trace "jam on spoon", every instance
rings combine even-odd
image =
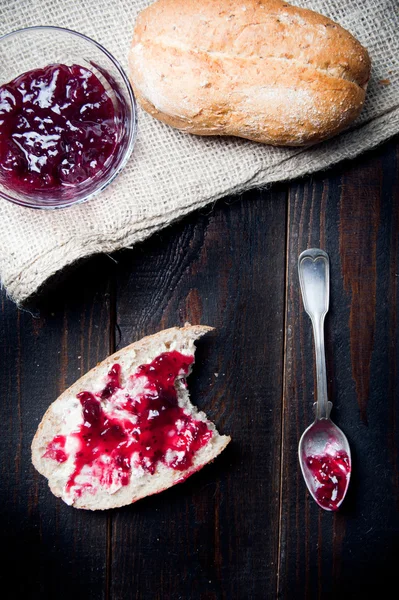
[[[314,492],[317,502],[321,507],[332,511],[337,510],[345,494],[350,473],[350,461],[346,452],[342,450],[335,453],[327,453],[316,455],[309,455],[306,459],[306,465],[310,472],[314,478]]]
[[[90,70],[78,65],[51,64],[41,69],[36,69],[22,74],[8,83],[0,86],[0,181],[6,187],[24,195],[47,194],[63,190],[67,192],[74,186],[87,182],[106,167],[116,148],[117,132],[114,107],[111,99],[100,80]]]

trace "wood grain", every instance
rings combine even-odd
[[[100,599],[105,597],[107,532],[107,515],[73,510],[50,494],[46,480],[33,469],[30,459],[30,445],[37,426],[50,403],[69,385],[109,353],[110,319],[110,299],[108,293],[109,258],[102,258],[91,261],[69,277],[56,291],[41,298],[33,313],[19,311],[2,293],[1,299],[0,342],[2,361],[0,372],[0,398],[3,423],[0,439],[0,456],[1,472],[0,503],[2,530],[1,559],[1,578],[3,586],[11,584],[13,597],[69,599],[75,597]]]
[[[130,600],[227,600],[372,598],[386,594],[394,579],[399,546],[399,201],[399,140],[356,160],[299,182],[274,187],[272,191],[255,191],[194,214],[132,249],[114,254],[117,265],[107,257],[92,258],[41,294],[31,313],[20,311],[0,293],[0,406],[3,424],[0,440],[1,582],[5,588],[16,566],[24,573],[13,582],[13,595],[35,599]],[[115,349],[165,327],[190,322],[214,325],[217,330],[199,342],[195,369],[189,383],[193,401],[213,419],[222,433],[232,434],[233,444],[211,465],[173,489],[120,510],[99,514],[71,509],[52,496],[45,481],[30,465],[30,442],[49,403],[74,380]],[[328,388],[334,404],[333,418],[349,437],[353,455],[353,476],[348,496],[339,514],[323,513],[308,496],[297,462],[297,446],[301,433],[311,421],[315,387],[311,325],[300,303],[297,269],[298,253],[312,245],[327,249],[331,259],[331,303],[326,325]]]
[[[342,264],[343,287],[350,300],[349,328],[350,334],[350,348],[352,372],[356,387],[356,395],[362,420],[367,423],[367,406],[370,390],[371,365],[376,322],[377,286],[377,238],[380,225],[380,218],[382,182],[382,169],[376,167],[371,170],[365,167],[351,173],[351,177],[342,177],[342,199],[340,209],[339,234],[339,247]]]
[[[398,484],[398,362],[399,334],[397,326],[398,273],[399,199],[397,144],[391,144],[354,162],[291,187],[289,197],[289,228],[283,429],[281,538],[279,578],[279,595],[283,598],[337,598],[359,596],[366,598],[380,596],[393,580],[399,543]],[[301,476],[297,458],[297,446],[301,433],[311,421],[315,389],[311,324],[302,306],[297,275],[297,258],[301,251],[311,246],[324,248],[331,257],[331,303],[326,325],[327,362],[329,393],[334,405],[332,417],[348,436],[353,454],[353,475],[347,499],[338,514],[322,512],[310,498]]]
[[[113,517],[113,572],[120,574],[112,580],[111,597],[117,600],[127,598],[153,599],[178,598],[228,599],[257,598],[261,590],[267,598],[275,594],[278,535],[283,329],[283,312],[285,241],[285,194],[277,189],[273,192],[253,192],[228,207],[220,202],[214,210],[192,216],[181,224],[156,236],[134,252],[123,254],[118,270],[117,311],[122,345],[164,327],[184,324],[185,320],[216,326],[216,331],[198,344],[195,370],[189,381],[193,401],[213,419],[221,432],[231,434],[233,441],[221,457],[182,485],[116,513]]]

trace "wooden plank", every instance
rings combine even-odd
[[[179,486],[113,514],[112,574],[111,597],[115,600],[130,599],[233,599],[273,597],[276,589],[276,566],[278,534],[283,336],[283,307],[286,203],[284,191],[277,187],[273,192],[252,192],[229,206],[222,201],[214,208],[195,214],[120,257],[117,282],[117,314],[122,346],[165,327],[183,324],[187,321],[214,325],[217,331],[199,342],[195,370],[189,381],[193,401],[215,421],[220,431],[232,435],[233,443],[214,463]]]
[[[47,481],[34,470],[30,458],[30,445],[37,426],[49,404],[69,385],[109,353],[110,326],[109,270],[114,266],[108,258],[103,257],[89,262],[65,278],[65,282],[39,300],[40,317],[19,311],[3,292],[1,296],[0,341],[2,364],[0,371],[0,401],[3,427],[0,439],[0,459],[1,471],[0,504],[2,529],[1,560],[1,575],[4,590],[5,583],[15,597],[69,599],[75,597],[100,599],[105,597],[107,539],[107,515],[74,510],[52,495],[47,486]]]
[[[394,581],[399,542],[398,428],[399,424],[398,397],[399,334],[398,325],[399,219],[398,143],[391,142],[379,150],[291,187],[289,198],[289,227],[285,372],[283,426],[282,487],[282,509],[279,572],[279,594],[281,598],[335,598],[380,596]],[[301,433],[311,421],[315,387],[311,325],[301,303],[297,273],[297,261],[300,251],[313,246],[324,248],[329,253],[331,262],[331,303],[326,325],[327,362],[329,393],[334,405],[332,417],[348,436],[353,454],[353,475],[347,499],[338,514],[324,512],[310,499],[301,476],[297,458],[297,446]]]

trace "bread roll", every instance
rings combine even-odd
[[[310,10],[294,7],[279,0],[159,0],[139,14],[129,55],[130,77],[138,100],[144,109],[156,118],[187,133],[202,135],[233,135],[273,145],[301,146],[321,141],[334,135],[348,126],[359,114],[363,105],[370,71],[370,61],[367,51],[351,34],[329,19]]]

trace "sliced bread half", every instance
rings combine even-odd
[[[184,480],[216,457],[230,441],[230,437],[220,435],[212,423],[190,403],[186,380],[194,361],[195,341],[213,328],[206,326],[188,326],[181,328],[172,328],[144,338],[124,348],[106,359],[82,377],[59,397],[47,410],[32,442],[32,461],[37,470],[48,479],[51,492],[76,508],[95,510],[108,509],[130,504],[146,496],[160,492]]]

